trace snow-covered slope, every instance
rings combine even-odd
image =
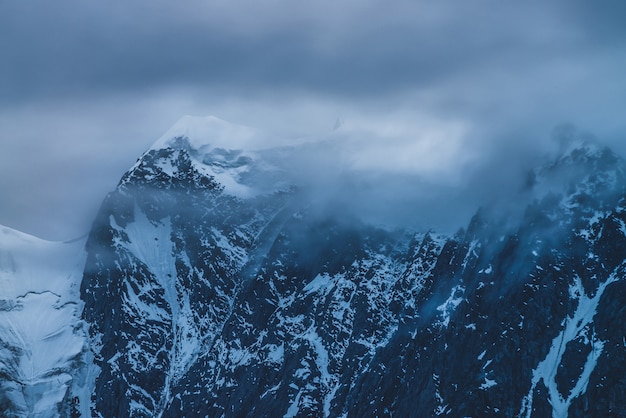
[[[68,243],[48,242],[0,225],[0,407],[3,416],[20,416],[41,417],[66,416],[72,410],[78,410],[81,398],[88,405],[88,391],[80,389],[85,385],[84,354],[87,332],[80,318],[82,306],[79,296],[79,286],[85,259],[83,239]]]

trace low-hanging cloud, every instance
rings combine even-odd
[[[624,153],[626,125],[620,113],[626,105],[626,80],[622,75],[626,62],[625,6],[616,1],[590,5],[583,1],[529,2],[510,4],[489,0],[467,3],[404,1],[289,2],[281,0],[232,2],[193,0],[183,6],[165,1],[110,2],[1,0],[0,6],[0,131],[0,194],[6,197],[0,210],[0,222],[51,238],[67,239],[86,226],[72,226],[78,212],[87,220],[102,197],[144,150],[184,114],[212,115],[274,133],[260,147],[340,137],[349,147],[341,159],[325,155],[325,166],[336,164],[353,194],[352,201],[367,201],[373,218],[382,217],[393,207],[401,220],[420,218],[423,224],[461,224],[478,205],[517,186],[525,168],[552,146],[548,139],[553,126],[571,121]]]

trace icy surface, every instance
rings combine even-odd
[[[0,388],[4,391],[13,413],[37,417],[48,417],[59,416],[60,405],[68,395],[78,368],[80,357],[85,341],[85,331],[80,320],[81,306],[78,289],[84,263],[83,240],[67,243],[49,242],[0,226],[0,342],[0,373],[5,376],[0,380]]]
[[[465,290],[462,286],[457,285],[452,289],[450,294],[446,301],[437,307],[437,311],[441,312],[441,318],[440,325],[447,328],[450,322],[451,316],[460,303],[463,301],[463,294]]]

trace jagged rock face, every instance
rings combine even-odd
[[[101,370],[96,387],[96,409],[108,416],[153,416],[171,401],[171,391],[212,345],[232,312],[234,299],[241,285],[240,273],[245,265],[254,261],[255,237],[272,233],[272,218],[281,212],[285,197],[279,193],[250,201],[247,205],[223,192],[216,182],[198,172],[186,150],[182,149],[151,150],[122,180],[118,189],[106,198],[87,242],[88,256],[81,291],[86,304],[83,317],[91,323],[91,334],[96,347],[97,363]]]
[[[519,198],[527,208],[521,216],[508,217],[486,211],[478,212],[467,229],[451,237],[383,231],[352,221],[308,211],[296,189],[234,197],[202,166],[219,164],[219,170],[237,170],[243,183],[251,178],[252,159],[223,150],[200,155],[181,137],[167,147],[150,150],[121,181],[118,189],[106,198],[89,238],[87,263],[81,291],[99,373],[94,390],[94,411],[102,416],[437,416],[622,416],[626,414],[624,274],[626,239],[625,175],[622,161],[609,151],[585,145],[573,149],[554,162],[534,171],[526,195]]]
[[[350,399],[346,409],[351,416],[386,415],[385,408],[403,416],[411,414],[415,405],[420,405],[424,415],[481,416],[624,416],[626,403],[619,398],[624,391],[624,332],[626,321],[623,301],[626,237],[624,205],[624,164],[607,150],[577,149],[572,155],[546,168],[553,173],[576,172],[575,182],[561,195],[550,194],[530,205],[521,219],[504,229],[483,213],[476,216],[466,233],[447,242],[417,302],[419,319],[406,324],[377,355],[372,366],[381,372],[361,377],[355,398]],[[580,166],[580,161],[597,166],[591,172]]]
[[[177,391],[184,392],[169,408],[167,416],[179,416],[188,409],[210,415],[248,414],[252,416],[303,415],[337,415],[342,405],[336,401],[345,397],[355,378],[368,370],[370,362],[378,348],[384,345],[397,327],[397,318],[387,306],[393,292],[394,278],[399,276],[407,269],[403,246],[404,240],[375,231],[343,226],[307,222],[306,218],[291,219],[284,227],[272,246],[265,261],[251,279],[244,285],[235,302],[236,308],[215,344]]]

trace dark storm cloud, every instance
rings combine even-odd
[[[578,92],[599,101],[625,87],[610,84],[626,62],[626,32],[620,22],[624,7],[612,2],[603,7],[587,6],[582,2],[531,2],[503,4],[495,1],[455,2],[337,2],[323,1],[310,3],[274,1],[260,3],[251,1],[227,2],[191,0],[184,5],[167,2],[87,2],[75,0],[60,0],[55,2],[35,1],[31,2],[13,1],[0,3],[0,80],[0,102],[6,106],[48,98],[91,98],[119,93],[140,95],[160,89],[183,87],[214,96],[255,97],[319,94],[350,100],[383,102],[408,92],[419,93],[418,101],[436,111],[468,114],[498,110],[504,105],[526,111],[533,98],[558,102],[553,107],[573,100]]]
[[[243,92],[247,90],[300,89],[337,94],[375,96],[408,88],[431,88],[452,79],[482,72],[499,66],[515,72],[558,57],[562,53],[577,53],[572,48],[594,48],[617,30],[616,22],[603,32],[604,25],[586,22],[574,6],[560,8],[535,2],[503,5],[492,1],[448,4],[424,2],[342,2],[338,4],[324,1],[311,5],[302,3],[270,2],[261,6],[249,1],[228,3],[192,1],[183,5],[166,2],[92,2],[61,0],[54,2],[25,2],[11,1],[0,4],[0,45],[4,56],[0,69],[3,82],[0,96],[11,101],[43,95],[87,95],[101,92],[141,90],[170,85],[194,85]],[[601,15],[594,20],[608,21]]]
[[[66,207],[82,208],[86,201],[97,202],[141,152],[183,114],[210,115],[295,136],[327,137],[336,121],[343,120],[355,152],[343,163],[363,173],[350,179],[359,200],[371,190],[372,202],[397,202],[397,212],[411,217],[417,210],[426,221],[441,218],[444,212],[465,220],[478,204],[518,184],[525,168],[550,148],[550,130],[561,122],[575,123],[626,154],[626,125],[621,114],[626,105],[626,9],[622,2],[550,1],[502,2],[491,0],[460,2],[347,0],[306,2],[271,0],[266,2],[189,0],[181,4],[168,1],[3,0],[0,9],[0,194],[8,197],[0,208],[0,222],[52,237],[70,238],[62,232],[72,220]],[[370,204],[373,212],[386,213],[385,204]]]
[[[432,76],[432,55],[416,46],[414,51],[405,49],[409,42],[424,43],[412,32],[407,39],[386,30],[376,35],[356,26],[357,35],[334,28],[325,28],[322,22],[304,22],[300,28],[283,21],[276,22],[276,27],[265,24],[250,29],[250,33],[236,27],[255,23],[231,17],[234,29],[219,21],[194,19],[185,12],[169,8],[140,10],[130,7],[125,11],[114,8],[94,11],[74,3],[63,12],[58,11],[59,4],[40,4],[37,9],[23,4],[3,12],[3,46],[6,58],[1,66],[3,79],[12,81],[3,85],[2,97],[12,100],[39,95],[88,94],[99,91],[124,90],[140,90],[163,85],[186,84],[235,89],[239,91],[247,89],[300,88],[346,92],[372,93],[390,88],[389,82],[400,84],[407,79]],[[329,29],[340,46],[318,47],[316,43],[319,33]],[[384,75],[396,74],[391,81]],[[394,48],[384,48],[394,43]]]

